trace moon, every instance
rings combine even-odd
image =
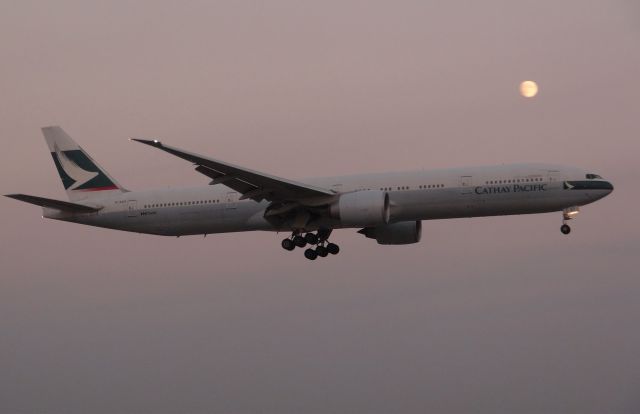
[[[536,82],[531,80],[527,80],[520,83],[520,93],[523,97],[528,98],[532,98],[536,96],[538,92],[538,86]]]

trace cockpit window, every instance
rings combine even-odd
[[[595,174],[586,174],[586,178],[589,179],[601,179],[603,178],[599,175]]]

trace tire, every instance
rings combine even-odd
[[[312,245],[316,245],[318,242],[318,237],[316,234],[312,233],[306,233],[305,236],[305,240],[308,244]]]
[[[329,243],[326,247],[327,251],[331,254],[336,255],[339,253],[340,249],[338,245],[333,243]]]
[[[317,257],[318,256],[315,250],[309,248],[305,250],[304,255],[307,259],[311,260],[315,260]]]
[[[325,257],[328,255],[328,251],[326,247],[322,246],[317,246],[315,250],[318,256],[321,257]]]
[[[299,235],[296,235],[293,239],[294,244],[298,247],[302,248],[306,246],[306,243],[305,238]]]
[[[281,242],[282,247],[286,250],[291,251],[295,249],[295,245],[293,241],[292,240],[287,238],[287,239],[282,240],[282,244]]]
[[[565,224],[563,224],[560,229],[562,233],[566,235],[570,233],[571,231],[571,229],[569,225]]]

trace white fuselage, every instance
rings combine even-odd
[[[568,187],[564,182],[587,182],[585,178],[586,171],[582,169],[544,164],[517,164],[510,165],[367,174],[302,180],[306,183],[333,190],[338,194],[366,190],[380,190],[388,192],[391,212],[390,222],[551,212],[588,204],[609,194],[611,189],[596,186],[580,189]],[[127,192],[106,198],[90,200],[102,209],[94,213],[72,214],[45,208],[45,217],[95,226],[134,232],[173,236],[259,230],[276,231],[290,230],[289,226],[275,225],[264,217],[268,202],[256,202],[250,199],[240,200],[239,194],[222,185],[210,185],[201,187]],[[354,227],[344,225],[338,220],[327,220],[326,226],[332,228]]]

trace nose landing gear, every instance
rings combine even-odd
[[[326,257],[330,254],[335,255],[339,253],[340,249],[337,244],[327,241],[332,230],[322,229],[316,233],[308,232],[303,235],[299,232],[293,232],[290,237],[282,240],[281,244],[284,249],[290,251],[294,250],[296,247],[305,248],[307,245],[316,246],[315,249],[311,247],[306,249],[304,252],[305,257],[310,260],[315,260],[319,257]]]
[[[566,225],[566,221],[570,220],[576,216],[579,212],[579,207],[575,206],[576,207],[571,207],[563,209],[563,219],[562,224],[560,228],[561,233],[567,235],[571,232],[571,228],[567,223]]]

